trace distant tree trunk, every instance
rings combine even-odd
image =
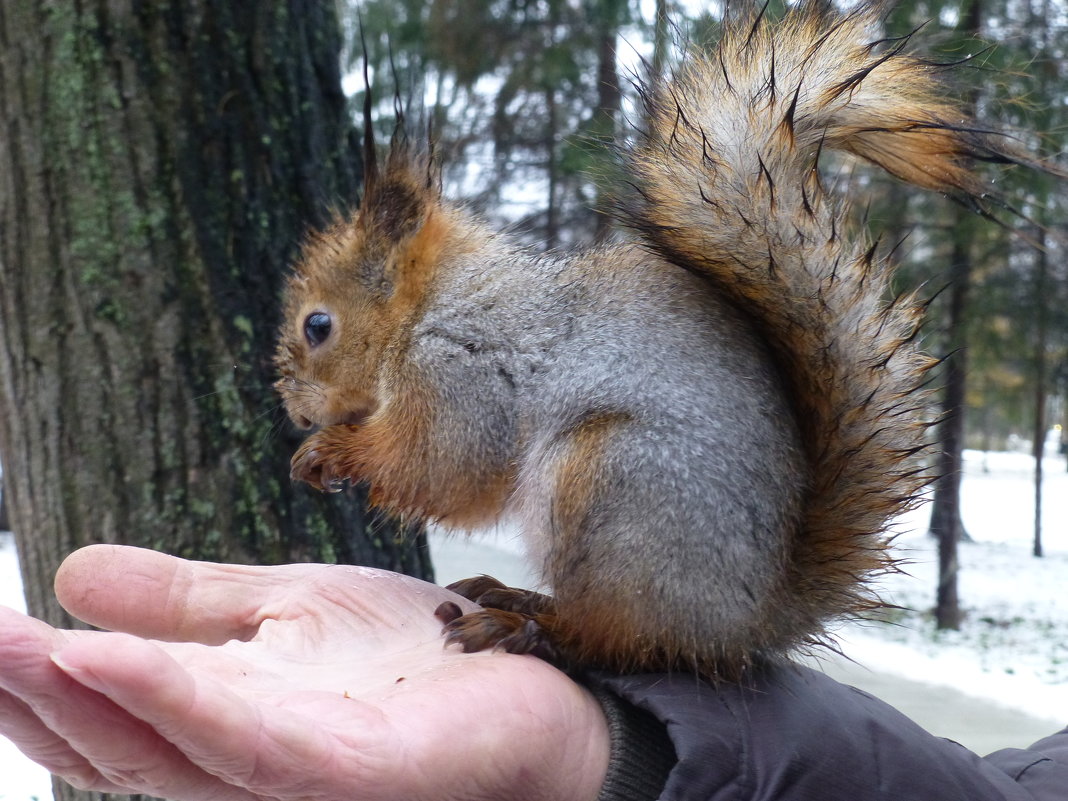
[[[595,135],[605,147],[611,147],[615,143],[617,122],[620,113],[622,100],[617,62],[617,40],[622,16],[626,5],[616,0],[602,0],[598,5],[599,15],[597,35],[598,61],[598,104],[595,121]],[[598,185],[598,193],[595,240],[601,242],[607,239],[612,229],[612,218],[607,212],[608,200],[604,195],[604,188]]]
[[[937,625],[939,629],[958,629],[961,618],[957,581],[959,567],[957,547],[962,535],[960,512],[960,485],[963,466],[962,455],[963,446],[966,376],[966,356],[964,326],[972,269],[968,212],[957,209],[950,270],[950,296],[946,337],[949,354],[944,362],[942,419],[938,431],[941,448],[934,492],[930,530],[938,540],[939,570],[935,614]]]
[[[560,232],[559,207],[561,194],[559,190],[560,168],[558,153],[558,138],[561,128],[559,116],[557,87],[555,81],[548,77],[553,74],[547,70],[543,87],[546,112],[544,135],[546,158],[547,196],[546,215],[543,241],[545,250],[552,250],[557,246]],[[550,3],[548,10],[548,34],[546,46],[547,55],[553,53],[557,44],[558,28],[560,24],[560,9],[558,3]]]
[[[559,126],[556,89],[552,87],[545,87],[545,101],[547,114],[545,139],[546,155],[547,194],[546,219],[544,230],[544,249],[551,250],[557,246],[559,237],[559,165],[557,155],[557,144],[556,140]]]
[[[9,531],[11,527],[9,520],[8,506],[7,502],[6,493],[0,489],[0,531]]]
[[[1034,406],[1033,453],[1035,463],[1034,486],[1035,510],[1032,554],[1039,559],[1044,553],[1042,524],[1044,456],[1048,423],[1047,398],[1056,379],[1050,375],[1049,359],[1051,306],[1056,307],[1049,294],[1058,294],[1050,282],[1049,243],[1048,222],[1061,215],[1051,211],[1056,204],[1057,189],[1044,176],[1031,185],[1037,217],[1034,233],[1036,247],[1033,252],[1034,264],[1034,294],[1033,311],[1035,322],[1034,365]],[[1049,0],[1027,5],[1027,38],[1032,40],[1021,46],[1027,48],[1029,58],[1034,56],[1036,91],[1046,96],[1058,93],[1063,85],[1058,77],[1062,36],[1051,24],[1051,15],[1055,13]],[[1050,108],[1034,111],[1038,116],[1036,130],[1054,130],[1063,119],[1054,109],[1055,103]]]
[[[1034,311],[1036,322],[1036,336],[1035,349],[1033,455],[1035,464],[1034,479],[1035,510],[1034,514],[1033,555],[1039,558],[1043,557],[1042,524],[1042,500],[1043,468],[1047,423],[1046,403],[1048,390],[1047,383],[1048,313],[1047,302],[1048,252],[1045,247],[1045,230],[1040,226],[1036,232],[1036,240],[1039,246],[1035,251],[1035,290]]]
[[[667,0],[656,0],[655,7],[655,18],[653,22],[653,51],[648,82],[654,93],[663,80],[669,49],[671,44],[670,35],[670,21]]]
[[[81,545],[100,541],[136,544],[195,558],[270,563],[307,560],[362,562],[427,575],[425,551],[400,544],[396,527],[367,516],[358,492],[340,503],[290,482],[287,462],[297,443],[272,394],[272,361],[280,285],[307,225],[324,223],[330,207],[354,201],[362,172],[339,80],[339,37],[332,3],[301,0],[262,4],[213,3],[206,0],[149,0],[139,3],[47,3],[0,3],[0,351],[0,458],[31,613],[56,625],[73,624],[51,597],[52,576],[62,557]],[[89,798],[65,788],[60,796]]]
[[[954,211],[953,240],[950,270],[950,304],[946,336],[948,356],[945,363],[942,417],[939,432],[942,450],[933,500],[931,532],[938,540],[939,572],[935,611],[936,624],[939,629],[959,629],[961,618],[957,578],[959,569],[958,544],[965,535],[960,514],[960,487],[963,465],[965,395],[967,374],[965,329],[967,303],[973,271],[972,243],[974,219],[970,212],[958,207]],[[980,35],[982,24],[982,0],[972,0],[962,8],[958,33],[972,41]],[[965,112],[973,111],[977,104],[977,92],[971,91],[965,105]]]
[[[1063,401],[1061,405],[1062,409],[1062,415],[1060,441],[1060,453],[1065,456],[1066,466],[1066,470],[1068,470],[1068,362],[1062,362],[1061,367],[1066,377],[1062,385],[1064,388]]]

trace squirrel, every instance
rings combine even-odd
[[[453,587],[485,608],[462,616],[458,607],[438,609],[450,643],[554,656],[566,665],[624,671],[690,669],[715,679],[733,680],[755,662],[830,641],[829,623],[879,606],[870,579],[896,565],[888,549],[888,521],[914,504],[930,478],[918,458],[927,446],[929,359],[917,346],[922,304],[910,293],[890,298],[891,267],[848,222],[848,207],[821,183],[819,161],[828,150],[855,155],[903,180],[979,207],[990,188],[968,169],[969,161],[1028,162],[1005,138],[966,120],[936,78],[941,66],[909,54],[906,39],[879,39],[879,15],[869,7],[840,13],[829,4],[805,1],[772,22],[761,12],[727,21],[713,51],[688,57],[665,86],[641,88],[649,130],[622,155],[633,188],[614,209],[630,239],[574,253],[534,253],[442,195],[435,159],[400,141],[380,164],[367,138],[364,194],[359,211],[308,237],[287,288],[277,354],[278,388],[294,423],[317,427],[292,458],[292,476],[323,490],[338,489],[343,481],[367,482],[376,507],[462,529],[513,519],[552,597],[514,590],[483,576]]]

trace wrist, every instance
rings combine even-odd
[[[606,722],[610,747],[604,780],[595,801],[655,801],[662,793],[669,775],[678,760],[665,725],[650,713],[628,702],[599,682],[594,676],[583,677],[584,684],[600,706]]]
[[[601,793],[609,771],[614,746],[612,738],[612,723],[604,706],[593,691],[585,685],[573,683],[574,691],[581,696],[581,701],[575,705],[575,725],[570,728],[571,743],[564,745],[561,764],[553,769],[563,779],[559,784],[561,791],[557,798],[579,801],[602,801]],[[559,768],[569,764],[573,772],[571,777],[566,777],[565,772]]]

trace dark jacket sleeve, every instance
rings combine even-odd
[[[1068,727],[1059,732],[1043,739],[1026,749],[1004,749],[988,756],[986,760],[1009,776],[1030,793],[1027,797],[1042,801],[1057,799],[1068,799]]]
[[[586,681],[602,699],[608,695],[640,710],[663,726],[675,755],[659,797],[663,801],[1060,801],[1068,800],[1068,730],[1052,736],[1027,749],[1008,749],[983,759],[954,742],[935,737],[884,702],[808,668],[788,665],[765,668],[740,685],[710,686],[691,675],[591,676]],[[650,737],[649,718],[635,717],[639,725],[621,734],[618,709],[613,734],[616,766],[626,762],[631,773],[644,750],[640,743]],[[656,758],[646,773],[662,777],[664,748],[654,742]],[[618,775],[610,771],[609,784],[617,780],[612,794],[601,798],[623,799],[629,797],[619,789]],[[630,798],[655,798],[638,793]]]

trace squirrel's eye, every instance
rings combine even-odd
[[[304,325],[304,334],[307,341],[312,347],[317,347],[325,341],[331,332],[332,323],[331,318],[327,313],[321,312],[313,312],[305,318]]]

